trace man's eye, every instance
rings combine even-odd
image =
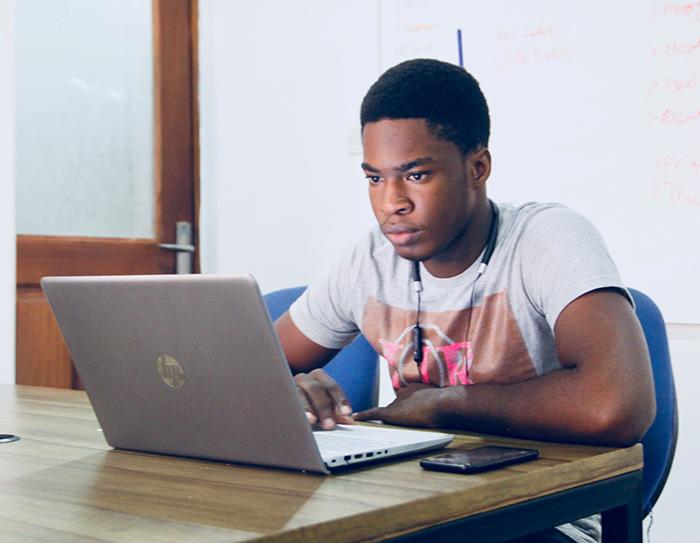
[[[407,176],[408,180],[419,182],[423,180],[427,176],[427,172],[415,172],[411,173]]]
[[[380,182],[380,176],[372,175],[367,175],[366,177],[369,181],[372,184],[376,184]]]

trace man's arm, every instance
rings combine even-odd
[[[325,348],[306,337],[295,325],[287,311],[275,322],[275,328],[284,352],[292,371],[295,375],[295,380],[299,391],[299,395],[311,424],[319,422],[323,429],[332,429],[336,423],[351,423],[355,422],[348,416],[352,413],[352,409],[344,393],[334,380],[320,368],[333,358],[338,350]]]
[[[321,367],[333,358],[338,351],[326,348],[316,343],[305,336],[294,323],[287,311],[275,321],[274,326],[286,357],[293,373],[308,372]]]
[[[389,423],[409,425],[455,427],[471,430],[530,438],[623,446],[639,441],[653,420],[655,413],[655,402],[649,355],[640,325],[629,302],[616,290],[597,290],[584,295],[571,302],[561,313],[555,325],[555,337],[557,352],[563,368],[540,377],[514,384],[483,384],[438,388],[418,385],[399,391],[396,401],[384,408],[371,409],[357,415],[356,420],[379,419]]]

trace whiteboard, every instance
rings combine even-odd
[[[491,109],[493,172],[488,184],[490,196],[498,201],[518,203],[533,200],[562,202],[591,219],[603,235],[625,283],[650,295],[659,305],[667,322],[700,323],[700,126],[700,3],[612,1],[474,1],[380,0],[380,65],[385,69],[409,58],[426,57],[459,63],[457,31],[461,29],[463,64],[479,81]]]

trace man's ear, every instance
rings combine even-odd
[[[468,154],[465,160],[469,179],[472,183],[473,189],[478,189],[483,188],[491,172],[491,158],[490,151],[486,148],[480,148]]]

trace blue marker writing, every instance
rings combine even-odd
[[[458,54],[459,62],[459,66],[464,68],[463,59],[462,36],[462,34],[461,29],[457,29]]]

